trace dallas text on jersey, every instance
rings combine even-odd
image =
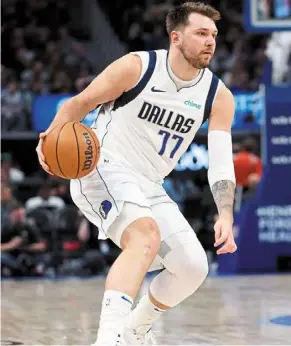
[[[190,118],[186,119],[183,115],[179,114],[175,114],[173,111],[165,109],[155,105],[153,105],[145,101],[142,106],[138,115],[139,118],[155,124],[157,124],[165,128],[167,128],[177,132],[185,134],[189,132],[194,124],[195,120]]]

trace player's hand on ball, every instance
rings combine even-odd
[[[38,157],[39,162],[43,169],[48,173],[52,175],[54,174],[50,171],[49,167],[45,161],[45,158],[43,152],[43,145],[44,139],[47,134],[47,130],[46,132],[40,133],[39,137],[39,141],[36,150]]]
[[[217,254],[220,254],[233,253],[237,250],[237,246],[236,246],[233,234],[232,226],[232,222],[231,221],[227,219],[219,218],[216,222],[214,226],[215,236],[215,242],[214,246],[217,247],[221,245],[222,245],[221,248],[217,250]]]

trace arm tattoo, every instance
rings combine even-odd
[[[226,211],[232,214],[233,214],[234,195],[235,191],[235,185],[232,181],[226,180],[222,180],[215,183],[212,188],[212,193],[219,213],[220,215],[222,211]]]

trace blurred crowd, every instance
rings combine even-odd
[[[7,0],[2,2],[2,46],[6,48],[2,50],[1,83],[2,93],[1,100],[2,112],[1,119],[3,131],[23,131],[30,128],[30,116],[34,97],[50,93],[69,93],[82,90],[83,86],[82,80],[92,74],[92,67],[87,58],[81,41],[77,38],[81,35],[74,35],[74,31],[70,29],[71,20],[69,8],[71,4],[69,0]]]
[[[1,103],[2,107],[1,126],[3,131],[22,131],[31,129],[31,112],[34,98],[39,95],[59,93],[69,93],[80,92],[91,81],[95,71],[86,57],[84,46],[79,38],[80,34],[75,32],[72,28],[72,20],[69,9],[74,4],[68,0],[7,0],[2,2],[2,44],[5,48],[2,52],[2,69],[1,78],[2,90]],[[211,66],[212,70],[231,88],[236,91],[257,89],[262,77],[265,60],[265,50],[267,43],[267,36],[257,35],[250,35],[243,33],[242,3],[238,0],[222,0],[219,4],[219,9],[222,13],[222,20],[218,23],[219,33],[216,53]],[[113,7],[109,1],[100,0],[107,17],[118,36],[127,47],[128,51],[159,49],[168,47],[168,39],[165,27],[165,14],[177,1],[173,0],[153,1],[118,1]],[[218,6],[215,1],[208,1],[214,5]],[[116,12],[124,14],[117,17]],[[83,35],[82,40],[90,37]]]

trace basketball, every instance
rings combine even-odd
[[[100,154],[100,146],[98,138],[90,128],[80,123],[74,122],[68,122],[66,123],[60,124],[51,130],[44,140],[43,147],[43,151],[46,162],[53,174],[59,177],[67,179],[75,179],[84,177],[92,171],[96,166],[99,160]]]

